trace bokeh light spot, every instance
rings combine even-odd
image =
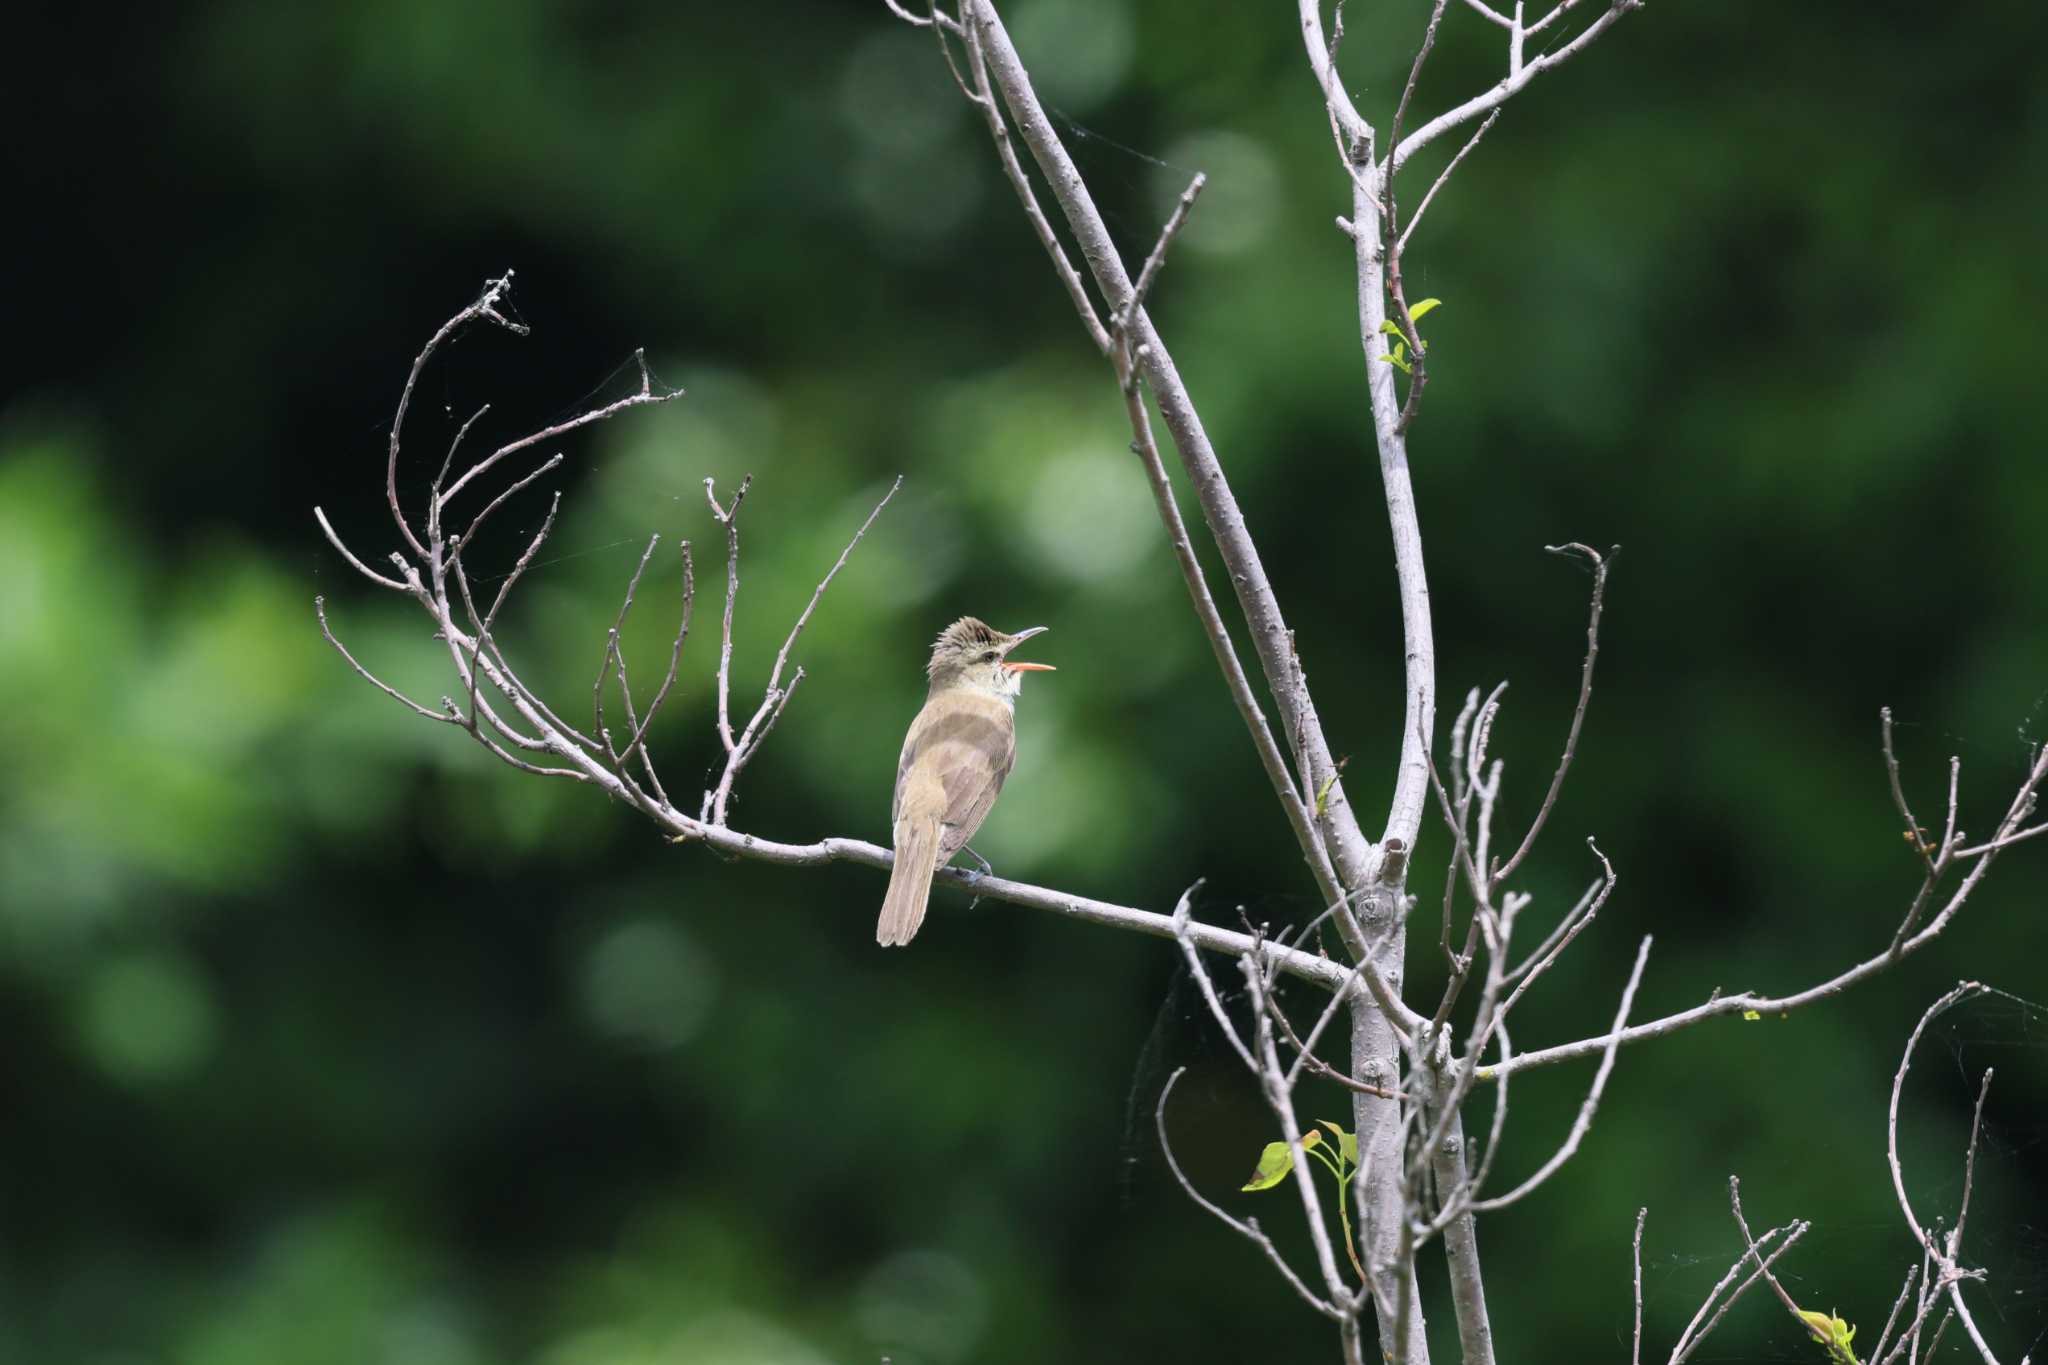
[[[1117,90],[1130,68],[1135,49],[1135,29],[1129,7],[1120,0],[1032,0],[1018,6],[1009,26],[1020,53],[1031,64],[1034,55],[1058,54],[1058,61],[1041,61],[1031,67],[1037,89],[1055,106],[1076,111],[1097,106]]]
[[[1185,137],[1172,145],[1162,165],[1154,170],[1153,198],[1162,222],[1170,214],[1191,177],[1190,166],[1208,176],[1198,208],[1190,217],[1178,241],[1190,250],[1218,256],[1239,254],[1259,244],[1270,232],[1281,191],[1281,179],[1272,156],[1260,142],[1236,132],[1213,130]]]
[[[1128,461],[1116,461],[1106,449],[1094,449],[1048,458],[1033,483],[1022,521],[1028,544],[1046,568],[1077,582],[1111,578],[1132,571],[1160,541],[1150,495]]]
[[[134,1084],[162,1082],[184,1076],[204,1061],[213,1049],[218,1030],[217,1010],[210,987],[195,963],[170,950],[147,950],[122,955],[98,964],[85,978],[75,1003],[75,1022],[80,1042],[95,1063],[115,1079]]]
[[[907,1350],[929,1360],[944,1362],[965,1358],[981,1337],[987,1318],[987,1293],[978,1275],[958,1258],[938,1250],[918,1249],[893,1255],[871,1270],[858,1293],[855,1312],[863,1330],[879,1347]]]
[[[718,989],[716,972],[692,938],[676,925],[658,920],[636,918],[611,928],[588,950],[582,965],[581,984],[584,1007],[598,1029],[621,1042],[661,1052],[685,1045],[700,1030]]]

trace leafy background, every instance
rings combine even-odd
[[[643,537],[712,539],[699,481],[752,474],[737,669],[750,691],[821,569],[894,473],[909,478],[803,641],[810,681],[743,787],[736,819],[774,837],[882,836],[891,763],[932,631],[960,612],[1055,627],[1023,712],[1024,758],[981,847],[1005,873],[1159,908],[1204,875],[1206,914],[1299,919],[1311,894],[1184,604],[1102,365],[1093,358],[928,39],[865,4],[661,5],[458,0],[303,7],[216,0],[109,16],[53,6],[16,16],[5,84],[11,212],[0,514],[0,1359],[103,1362],[900,1362],[1330,1358],[1328,1330],[1165,1179],[1147,1121],[1160,1082],[1182,1064],[1176,1144],[1198,1181],[1232,1206],[1266,1131],[1159,944],[948,896],[911,953],[874,951],[875,875],[734,865],[664,844],[623,808],[510,772],[361,686],[317,638],[314,593],[365,658],[428,697],[444,689],[420,618],[363,588],[314,531],[314,503],[381,555],[379,455],[404,365],[433,328],[508,265],[533,339],[465,338],[422,389],[419,451],[484,400],[508,433],[620,388],[633,346],[689,398],[569,446],[564,520],[508,627],[536,673],[574,705]],[[1530,1010],[1523,1047],[1598,1029],[1641,934],[1657,935],[1644,1008],[1805,983],[1882,945],[1915,880],[1875,753],[1877,707],[1894,704],[1915,799],[1937,806],[1946,756],[1960,753],[1969,829],[1987,830],[2048,721],[2048,477],[2037,392],[2048,112],[2029,7],[1653,6],[1517,101],[1418,234],[1411,277],[1435,296],[1433,382],[1414,444],[1447,702],[1507,676],[1508,816],[1526,818],[1571,708],[1587,580],[1541,545],[1622,542],[1597,704],[1574,783],[1528,882],[1553,914],[1591,877],[1590,833],[1623,873],[1616,901]],[[1595,1133],[1556,1184],[1484,1227],[1496,1328],[1514,1357],[1613,1360],[1627,1349],[1629,1227],[1646,1203],[1650,1339],[1668,1343],[1736,1249],[1722,1182],[1739,1171],[1755,1219],[1814,1218],[1793,1292],[1875,1330],[1911,1255],[1884,1184],[1882,1106],[1901,1040],[1928,999],[1965,974],[2014,992],[1944,1024],[1914,1077],[1907,1152],[1929,1207],[1952,1208],[1973,1077],[1998,1063],[1974,1252],[1997,1272],[1981,1315],[2010,1360],[2048,1328],[2044,1181],[2044,855],[2017,850],[1938,947],[1837,1004],[1626,1052]],[[1361,805],[1376,802],[1399,732],[1399,635],[1363,396],[1339,174],[1285,7],[1017,0],[1012,26],[1128,251],[1139,252],[1194,169],[1212,183],[1155,304],[1264,547]],[[1352,11],[1349,80],[1383,118],[1426,6]],[[710,765],[709,652],[699,640],[658,748],[677,787]],[[1514,1168],[1531,1167],[1563,1132],[1587,1072],[1568,1067],[1517,1086]],[[1495,78],[1495,33],[1455,7],[1423,95],[1438,108]],[[1739,1309],[1709,1353],[1726,1360],[1815,1358],[1762,1299]],[[627,646],[651,668],[670,598],[654,595]],[[1430,906],[1445,845],[1428,833],[1417,891]]]

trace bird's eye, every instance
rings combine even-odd
[[[983,662],[993,662],[999,657],[996,651],[991,650],[985,653],[982,657]]]

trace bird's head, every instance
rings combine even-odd
[[[954,687],[966,687],[1010,700],[1018,694],[1025,671],[1053,671],[1052,665],[1014,661],[1008,657],[1011,651],[1028,639],[1044,632],[1047,627],[1032,627],[1014,634],[1003,633],[972,617],[964,617],[947,627],[936,639],[927,670],[933,691]]]

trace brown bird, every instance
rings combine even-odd
[[[927,701],[912,723],[902,750],[892,809],[895,860],[877,928],[877,942],[885,947],[909,944],[923,922],[934,872],[953,858],[982,825],[1015,761],[1014,705],[1025,671],[1053,671],[1051,665],[1009,661],[1010,650],[1046,629],[1042,626],[1007,635],[970,616],[948,626],[937,638],[927,668],[930,685]]]

